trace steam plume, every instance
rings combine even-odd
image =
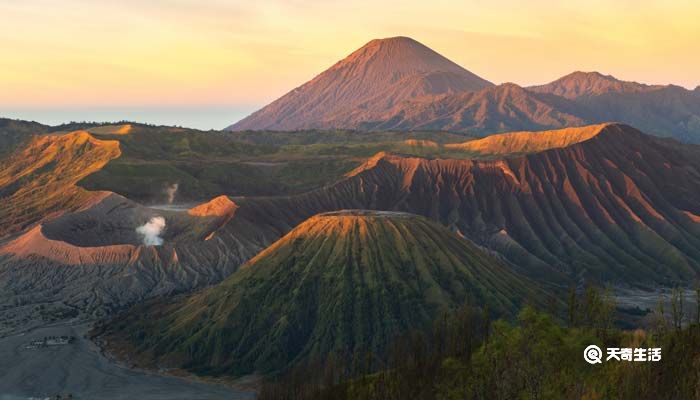
[[[143,225],[136,228],[136,231],[138,234],[143,236],[143,244],[149,246],[159,246],[163,244],[163,240],[160,236],[166,225],[164,217],[152,217],[148,222]]]
[[[175,183],[165,188],[165,192],[167,196],[168,204],[172,204],[179,187],[179,183]]]

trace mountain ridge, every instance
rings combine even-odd
[[[604,75],[597,71],[589,72],[576,71],[547,84],[527,87],[528,90],[539,93],[548,93],[560,96],[569,99],[575,99],[581,97],[587,97],[596,96],[610,92],[621,93],[633,93],[650,91],[666,87],[662,85],[650,85],[634,82],[620,80],[610,75]]]

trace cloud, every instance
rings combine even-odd
[[[152,217],[148,222],[143,225],[136,228],[136,232],[143,237],[143,244],[149,246],[159,246],[163,244],[163,238],[159,237],[165,228],[166,224],[164,217],[156,216],[158,217]]]

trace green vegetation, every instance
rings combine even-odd
[[[231,196],[256,196],[285,195],[303,192],[332,183],[376,153],[386,151],[425,157],[449,156],[462,159],[468,154],[460,150],[447,150],[441,147],[412,146],[404,142],[409,139],[422,140],[436,143],[463,142],[468,139],[463,136],[440,132],[419,132],[415,133],[391,132],[374,133],[345,131],[263,132],[235,132],[199,131],[189,129],[132,124],[128,134],[111,134],[102,132],[92,124],[73,124],[62,129],[88,129],[102,139],[119,140],[122,155],[101,170],[80,182],[80,186],[90,190],[107,190],[116,192],[134,200],[150,203],[164,202],[166,187],[177,183],[179,188],[176,199],[179,203],[201,201],[223,194]]]
[[[397,341],[391,354],[377,371],[376,364],[366,363],[361,355],[354,358],[361,362],[345,365],[338,364],[332,356],[323,361],[297,368],[283,377],[269,380],[263,387],[258,399],[265,400],[300,399],[330,400],[357,399],[361,400],[424,399],[431,400],[478,399],[697,399],[700,395],[700,324],[696,321],[684,327],[672,325],[671,317],[658,315],[663,324],[653,331],[621,331],[610,326],[612,306],[600,292],[590,288],[574,302],[573,320],[578,322],[565,327],[552,316],[529,307],[523,308],[514,324],[501,320],[491,323],[479,313],[467,309],[436,322],[430,332],[408,334]],[[628,348],[662,348],[662,356],[659,362],[605,361],[607,347]],[[590,365],[583,360],[583,350],[591,343],[603,348],[603,364]]]

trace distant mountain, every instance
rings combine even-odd
[[[591,97],[582,97],[576,100],[576,104],[587,117],[589,121],[601,122],[606,121],[617,121],[631,124],[644,131],[657,136],[672,137],[685,142],[700,143],[700,97],[694,92],[678,86],[670,85],[651,90],[635,93],[611,92]]]
[[[700,98],[698,90],[692,91],[672,85],[653,85],[624,81],[596,72],[575,72],[544,85],[523,88],[511,83],[495,86],[467,71],[419,43],[409,38],[391,38],[372,41],[312,80],[228,128],[232,130],[296,130],[315,129],[386,130],[412,131],[421,130],[440,130],[480,135],[486,135],[514,130],[553,129],[614,121],[630,124],[654,135],[672,137],[688,142],[700,143]]]
[[[649,85],[633,82],[621,81],[609,75],[604,75],[598,72],[585,72],[577,71],[554,81],[548,84],[537,86],[527,87],[529,91],[552,94],[569,99],[576,99],[582,97],[588,97],[601,95],[607,93],[639,93],[659,89],[665,87],[660,85]]]
[[[131,350],[136,361],[185,368],[201,373],[242,375],[252,373],[271,373],[301,362],[324,358],[331,352],[350,354],[370,350],[379,355],[397,334],[427,327],[443,311],[454,310],[466,304],[475,307],[487,307],[495,315],[511,316],[526,300],[533,304],[546,304],[544,292],[528,280],[513,272],[500,261],[444,227],[422,217],[404,213],[352,210],[318,215],[307,220],[245,264],[239,271],[217,286],[192,296],[173,301],[156,301],[135,309],[105,325],[112,350]]]
[[[272,103],[228,128],[230,130],[287,130],[321,128],[355,127],[403,101],[425,96],[479,90],[493,85],[489,82],[473,74],[415,40],[403,36],[371,41],[310,81],[288,93]]]
[[[376,113],[375,120],[362,122],[358,127],[362,129],[377,130],[440,130],[465,132],[477,135],[485,135],[500,132],[516,130],[536,130],[585,125],[587,120],[574,104],[566,99],[529,92],[518,85],[508,83],[477,91],[426,97],[399,103],[380,115]]]

